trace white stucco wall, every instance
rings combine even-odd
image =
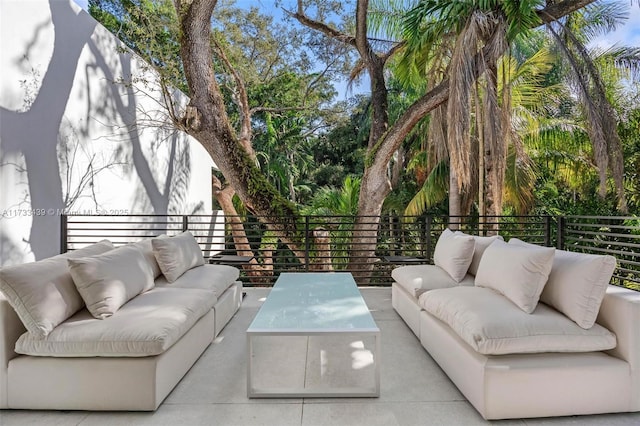
[[[134,54],[122,53],[122,45],[116,38],[70,0],[0,0],[0,265],[14,264],[50,256],[59,253],[60,216],[63,212],[89,214],[183,214],[211,212],[211,168],[215,166],[202,146],[184,134],[173,131],[159,102],[159,88],[155,77]],[[120,84],[123,79],[130,82],[131,78],[149,81],[132,86]],[[176,95],[182,104],[187,100],[181,95]]]

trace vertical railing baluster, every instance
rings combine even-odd
[[[64,253],[67,251],[68,247],[68,235],[67,237],[68,227],[67,216],[68,215],[64,214],[60,216],[60,253]]]
[[[426,230],[427,252],[427,261],[431,261],[432,245],[432,240],[431,235],[432,223],[433,217],[429,214],[426,219]]]
[[[556,244],[557,249],[565,250],[565,243],[566,221],[566,217],[562,216],[558,216],[560,217],[557,217],[557,246]]]
[[[310,266],[310,253],[309,255],[310,249],[310,223],[309,221],[310,219],[308,215],[305,218],[304,239],[305,237],[305,270],[309,272]]]
[[[545,246],[549,247],[552,245],[551,240],[551,217],[550,215],[546,215],[545,217],[544,215],[544,238],[545,236],[544,242]]]

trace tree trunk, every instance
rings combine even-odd
[[[456,174],[453,168],[450,168],[449,177],[449,228],[453,230],[457,230],[461,227],[459,225],[461,220],[460,216],[462,215],[461,206],[462,198]]]
[[[185,74],[191,94],[191,98],[181,125],[184,130],[199,141],[210,155],[227,180],[250,211],[269,224],[269,228],[282,241],[289,246],[298,259],[305,259],[301,239],[296,228],[297,213],[295,207],[279,194],[257,167],[246,147],[242,145],[231,124],[227,114],[223,97],[215,77],[211,45],[211,16],[217,0],[174,0],[181,30],[181,54]]]
[[[242,266],[246,273],[251,279],[252,282],[260,282],[264,280],[265,276],[273,276],[273,262],[271,261],[260,264],[256,258],[248,240],[244,226],[233,204],[233,197],[236,191],[230,186],[224,187],[218,178],[212,175],[212,191],[215,198],[222,209],[229,224],[237,255],[251,257],[249,264]]]

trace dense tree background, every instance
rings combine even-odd
[[[391,191],[385,198],[382,212],[402,214],[447,213],[451,197],[455,192],[461,213],[488,213],[484,196],[495,197],[495,190],[502,194],[499,212],[523,214],[619,214],[621,208],[615,172],[606,173],[613,163],[593,142],[593,115],[584,96],[595,100],[599,89],[611,105],[611,114],[620,139],[624,169],[621,180],[629,212],[640,212],[640,113],[638,76],[639,49],[615,46],[607,50],[590,47],[591,40],[623,23],[630,6],[627,2],[597,2],[542,27],[534,14],[545,2],[532,1],[521,15],[506,15],[508,46],[494,63],[494,81],[479,79],[467,96],[465,129],[450,127],[459,120],[443,109],[433,111],[414,126],[395,153],[387,171]],[[341,193],[353,203],[354,187],[358,189],[365,170],[372,123],[372,99],[366,95],[356,95],[339,103],[333,83],[346,77],[360,78],[366,65],[349,46],[300,24],[302,12],[313,14],[313,20],[338,31],[353,31],[355,2],[273,2],[291,13],[277,13],[278,19],[261,14],[257,8],[238,9],[232,1],[219,1],[214,10],[212,38],[214,65],[230,120],[236,128],[242,128],[242,90],[246,91],[250,120],[250,139],[256,165],[281,197],[304,211],[332,211],[336,214],[356,214],[352,205],[341,210],[334,206]],[[384,52],[399,44],[408,44],[385,66],[389,127],[413,103],[455,68],[457,36],[468,29],[468,17],[508,10],[509,2],[466,2],[470,8],[446,9],[459,2],[378,0],[369,5],[369,38],[372,46]],[[90,13],[161,72],[166,82],[190,94],[180,53],[179,25],[172,0],[90,0]],[[489,179],[488,172],[478,167],[478,152],[463,165],[469,170],[463,186],[451,188],[451,176],[462,160],[450,165],[451,146],[446,147],[446,132],[462,132],[472,145],[491,142],[483,118],[498,111],[505,118],[495,138],[509,138],[504,147],[504,175],[484,191],[480,179]],[[580,70],[595,70],[601,81],[579,81]],[[491,92],[495,98],[495,110],[488,109]],[[586,95],[578,89],[589,84]]]

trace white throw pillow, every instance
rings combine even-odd
[[[473,237],[475,241],[475,247],[473,256],[472,261],[469,267],[468,273],[475,276],[477,273],[478,267],[483,254],[487,247],[496,240],[503,240],[502,236],[498,235],[487,237],[474,235]],[[455,234],[468,235],[457,230]]]
[[[162,273],[162,272],[153,252],[152,242],[151,238],[147,238],[136,242],[131,245],[138,248],[142,253],[152,269],[154,278],[159,277]]]
[[[154,287],[153,271],[140,250],[132,245],[127,245],[97,256],[77,259],[68,259],[69,271],[79,292],[83,299],[89,311],[95,318],[104,319],[111,316],[124,304],[137,295]]]
[[[539,300],[563,313],[581,327],[588,330],[594,325],[609,282],[616,266],[616,260],[613,256],[603,255],[596,255],[572,252],[556,249],[552,268],[548,280]],[[510,239],[509,244],[527,245],[529,244],[517,239]]]
[[[444,270],[458,283],[463,280],[468,270],[473,258],[475,242],[473,237],[465,234],[460,235],[453,232],[446,227],[438,239],[434,252],[434,264]]]
[[[4,294],[26,328],[35,338],[43,339],[58,325],[83,308],[84,303],[74,284],[67,265],[67,259],[94,255],[113,250],[112,242],[104,240],[89,246],[35,262],[6,267],[0,270],[0,291]]]
[[[173,282],[185,272],[190,269],[197,266],[204,265],[204,260],[201,249],[194,237],[190,232],[187,231],[169,238],[156,238],[152,239],[153,252],[163,274],[169,283]]]
[[[508,244],[500,240],[496,240],[486,249],[481,259],[476,276],[475,286],[490,288],[502,294],[527,313],[532,313],[537,305],[541,294],[546,283],[552,266],[555,249],[537,246],[535,248],[521,246],[514,244]]]

